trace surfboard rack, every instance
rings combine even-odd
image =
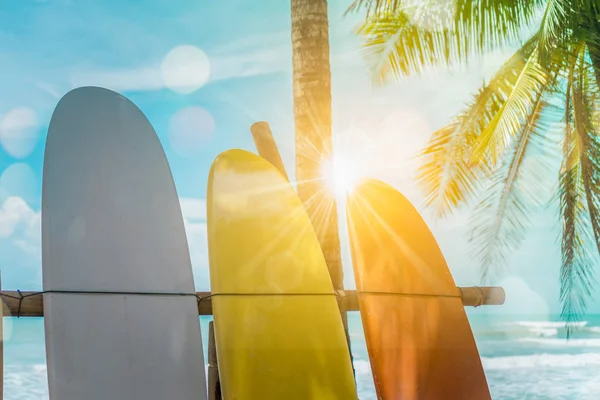
[[[32,291],[15,291],[8,290],[0,292],[4,305],[2,314],[6,317],[43,317],[43,293]],[[474,287],[457,287],[463,302],[463,306],[475,307],[486,305],[502,305],[505,300],[505,293],[503,288],[490,286],[486,287],[472,286]],[[342,310],[348,312],[355,311],[359,311],[357,293],[353,290],[347,290],[343,291],[338,291]],[[200,316],[208,316],[212,315],[212,304],[210,292],[197,292],[198,300],[198,312]]]

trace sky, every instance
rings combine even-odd
[[[206,185],[210,165],[219,153],[233,147],[255,151],[249,128],[252,123],[263,119],[270,123],[288,172],[294,171],[294,150],[290,9],[288,1],[161,1],[21,0],[8,2],[0,11],[0,230],[0,265],[3,289],[41,290],[40,214],[43,154],[47,129],[54,108],[62,95],[79,86],[94,85],[115,90],[129,98],[145,113],[155,129],[169,161],[183,212],[197,290],[209,290],[205,214]],[[464,105],[473,93],[516,48],[498,49],[458,70],[439,69],[381,87],[372,84],[361,48],[361,40],[355,33],[361,15],[343,16],[348,0],[330,0],[329,7],[332,79],[334,151],[355,162],[361,173],[384,180],[401,191],[422,210],[423,195],[415,186],[415,155],[435,130],[445,125]],[[469,313],[559,313],[558,295],[560,259],[556,210],[541,211],[520,250],[514,253],[498,283],[504,287],[508,296],[504,307],[482,307]],[[422,211],[441,247],[458,286],[479,284],[479,270],[466,238],[469,209],[463,209],[450,219],[435,220],[427,210]],[[354,288],[344,220],[340,218],[346,288]],[[589,312],[600,312],[599,302],[595,302]]]

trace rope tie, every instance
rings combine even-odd
[[[18,293],[20,297],[19,298],[18,309],[17,314],[17,318],[20,318],[22,303],[24,297],[20,290],[17,290],[17,294]]]
[[[481,287],[477,286],[476,287],[480,293],[480,297],[478,302],[475,306],[475,308],[479,307],[479,306],[483,305],[485,296]]]

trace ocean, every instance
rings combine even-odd
[[[600,391],[600,315],[586,316],[571,339],[566,340],[564,325],[557,316],[551,318],[494,316],[490,315],[470,315],[469,319],[476,339],[493,399],[515,400],[538,399],[555,399],[584,400],[598,399]],[[43,400],[48,398],[43,329],[43,320],[39,318],[5,318],[5,376],[4,395],[6,400]],[[360,318],[356,311],[349,314],[349,329],[360,400],[376,400],[374,388]],[[209,317],[200,317],[206,347]]]
[[[543,318],[536,316],[521,316],[515,317],[484,315],[470,315],[469,319],[477,344],[493,399],[512,400],[541,399],[589,400],[600,398],[600,325],[600,316],[589,316],[579,324],[578,329],[567,342],[564,326],[557,315],[552,318]],[[376,400],[359,313],[351,313],[349,326],[360,400]]]

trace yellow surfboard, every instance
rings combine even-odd
[[[322,252],[310,221],[295,191],[275,167],[257,155],[243,150],[229,150],[219,155],[213,163],[208,180],[207,215],[210,273],[216,347],[223,400],[317,400],[357,399],[349,352],[335,295]]]

